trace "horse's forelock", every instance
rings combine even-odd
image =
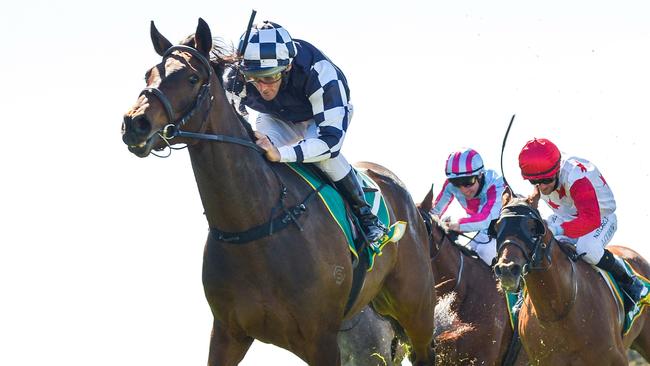
[[[219,65],[226,66],[234,64],[237,60],[235,49],[233,44],[227,42],[221,37],[213,37],[212,42],[212,47],[209,57],[211,61]],[[195,42],[195,33],[191,33],[178,44],[192,47],[196,47]]]

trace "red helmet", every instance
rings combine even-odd
[[[525,180],[552,178],[559,170],[560,166],[561,154],[557,146],[550,141],[544,138],[536,139],[528,141],[522,149],[519,155],[519,164],[522,176]]]

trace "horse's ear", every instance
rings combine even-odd
[[[210,29],[207,23],[200,17],[194,37],[195,37],[195,48],[203,54],[208,55],[212,48],[213,43]]]
[[[506,186],[502,194],[502,206],[504,206],[512,199],[513,195],[513,193],[510,187],[508,186]]]
[[[433,184],[428,192],[425,197],[417,206],[421,209],[426,211],[427,212],[431,211],[432,207],[433,199]]]
[[[533,192],[527,199],[529,205],[537,209],[538,208],[538,204],[541,196],[539,189],[540,188],[536,185],[534,188]]]
[[[150,33],[153,45],[156,52],[162,57],[165,53],[173,45],[163,36],[162,36],[155,26],[153,19],[151,22]]]

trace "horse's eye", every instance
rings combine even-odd
[[[194,84],[198,83],[199,79],[199,76],[195,74],[192,74],[189,78],[189,82],[194,85]]]

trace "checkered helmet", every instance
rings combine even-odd
[[[453,152],[447,158],[445,171],[447,178],[455,178],[478,175],[484,171],[483,161],[479,153],[473,149],[469,148]]]
[[[297,52],[296,46],[288,32],[281,26],[273,22],[265,21],[260,25],[254,25],[251,29],[247,46],[244,52],[243,59],[243,73],[261,77],[275,74],[287,68],[291,63]],[[244,33],[240,40],[239,49],[241,50],[246,34]]]

